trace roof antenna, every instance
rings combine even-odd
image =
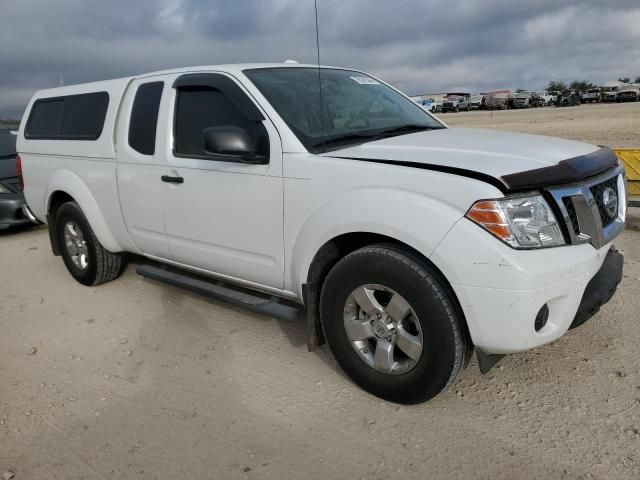
[[[318,7],[317,0],[314,0],[315,14],[316,35],[317,53],[317,62],[318,78],[319,90],[320,112],[320,117],[321,135],[320,139],[322,143],[324,140],[324,120],[323,107],[322,88],[321,79],[320,56],[319,29],[318,22]]]

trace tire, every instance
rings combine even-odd
[[[69,272],[79,283],[89,286],[93,286],[108,282],[117,278],[123,270],[123,254],[109,252],[99,242],[77,202],[69,202],[62,205],[56,214],[55,231],[63,260]]]
[[[405,404],[416,404],[430,399],[453,384],[468,363],[472,352],[472,347],[461,310],[450,288],[437,272],[423,260],[392,245],[374,245],[359,249],[340,260],[329,273],[323,285],[320,301],[320,313],[325,337],[334,356],[346,374],[358,385],[372,394],[390,401]],[[355,293],[374,291],[378,307],[383,307],[385,312],[397,294],[403,299],[410,308],[389,308],[389,323],[376,314],[368,317],[357,298],[369,298],[368,294],[363,297]],[[419,338],[422,346],[418,355],[414,349],[411,358],[395,341],[412,346],[398,339],[406,336],[410,329],[414,340]],[[384,352],[391,351],[387,361],[378,363],[377,355],[380,348]],[[366,330],[357,330],[357,336],[347,332],[346,324],[361,326]],[[381,325],[383,332],[389,327],[393,336],[385,337],[387,333],[377,333]],[[392,310],[405,312],[405,316],[392,314]],[[387,290],[361,290],[366,288]],[[361,336],[365,339],[354,343]],[[398,323],[392,317],[401,319]]]

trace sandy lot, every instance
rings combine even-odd
[[[618,104],[614,103],[600,104],[587,104],[574,107],[549,107],[521,110],[496,111],[490,112],[484,111],[438,114],[451,127],[458,126],[507,130],[553,136],[613,147],[640,147],[640,102]]]
[[[140,278],[131,266],[120,280],[95,288],[82,287],[68,275],[60,259],[51,255],[45,229],[0,233],[0,477],[15,472],[15,479],[152,479],[411,478],[459,479],[640,479],[640,364],[638,360],[640,296],[640,230],[628,229],[616,243],[626,256],[625,278],[616,297],[591,321],[551,345],[506,358],[489,375],[481,376],[474,360],[457,385],[429,403],[405,408],[378,400],[357,388],[340,372],[326,348],[312,354],[305,351],[303,323],[277,321]],[[450,114],[443,116],[450,124],[546,133],[616,146],[633,145],[639,137],[640,104],[510,112]]]

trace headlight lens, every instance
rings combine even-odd
[[[5,194],[14,193],[2,184],[0,184],[0,194]]]
[[[564,245],[565,241],[563,235],[554,215],[544,198],[540,194],[531,196],[511,197],[498,200],[484,200],[475,203],[467,213],[467,217],[500,239],[514,248],[524,249]]]

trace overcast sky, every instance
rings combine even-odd
[[[586,0],[318,0],[320,29],[320,63],[358,68],[376,74],[410,94],[456,90],[480,91],[501,88],[542,88],[551,78],[568,81],[578,78],[600,83],[623,76],[640,76],[640,0]],[[117,77],[172,67],[220,63],[282,61],[289,58],[311,63],[317,61],[314,0],[0,0],[0,117],[22,110],[35,89]]]

